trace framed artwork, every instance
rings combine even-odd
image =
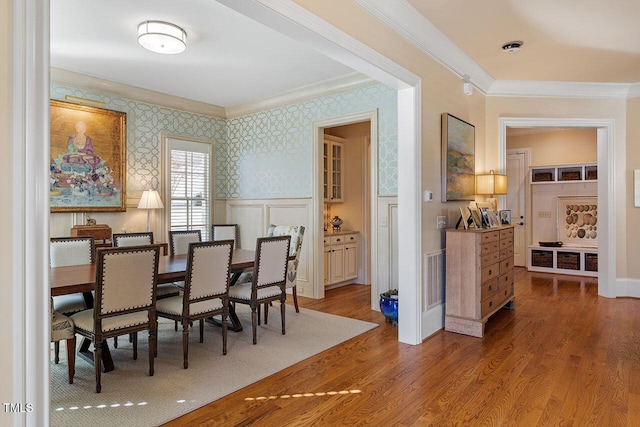
[[[125,181],[126,129],[126,113],[52,100],[50,106],[50,212],[80,212],[125,211],[126,190]]]
[[[483,228],[483,225],[481,217],[478,210],[470,208],[468,208],[471,213],[472,218],[476,229],[480,229]]]
[[[475,126],[447,113],[443,113],[441,118],[442,126],[442,202],[453,201],[474,200],[475,196]]]
[[[459,209],[460,209],[461,216],[456,225],[456,229],[458,228],[461,222],[463,223],[464,229],[468,229],[471,224],[473,224],[473,220],[471,217],[471,212],[468,208],[464,207],[460,207]]]
[[[511,211],[509,210],[500,210],[499,213],[500,223],[503,225],[510,225],[511,223]]]
[[[487,210],[487,217],[488,223],[490,228],[498,227],[499,225],[498,217],[496,211],[492,210]]]
[[[597,247],[598,225],[598,201],[596,196],[570,197],[565,197],[561,196],[557,198],[557,207],[558,213],[557,217],[558,237],[558,241],[566,245]]]

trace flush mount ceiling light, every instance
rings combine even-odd
[[[186,32],[181,28],[173,24],[161,21],[146,21],[139,24],[138,29],[138,43],[144,48],[153,52],[164,54],[175,54],[183,52],[186,48]]]
[[[524,43],[521,41],[511,41],[502,45],[502,50],[508,53],[511,53],[516,52],[521,48]]]

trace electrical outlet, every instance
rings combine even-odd
[[[551,212],[549,211],[538,211],[538,218],[551,218]]]
[[[437,216],[437,220],[436,227],[437,229],[441,229],[446,228],[447,224],[446,217],[444,216]]]

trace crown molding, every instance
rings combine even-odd
[[[473,84],[479,91],[488,96],[549,97],[576,98],[640,98],[640,83],[603,83],[581,82],[537,81],[507,80],[496,80],[465,53],[405,0],[354,0],[361,6],[451,71],[465,81]]]
[[[52,67],[50,70],[51,82],[63,84],[97,91],[112,94],[124,99],[128,99],[162,106],[218,118],[225,118],[225,109],[222,107],[176,96],[115,82],[62,69]]]
[[[482,93],[486,93],[494,82],[496,80],[473,60],[412,6],[404,0],[354,0],[360,5],[424,52],[428,54],[463,80],[472,84]]]
[[[298,88],[283,92],[275,96],[255,101],[226,108],[226,118],[233,118],[271,109],[302,102],[312,99],[333,94],[337,92],[359,88],[378,83],[376,81],[359,73],[351,73],[346,75],[330,79]]]
[[[640,83],[633,83],[635,84],[631,84],[629,89],[628,98],[639,98],[640,96]]]
[[[507,80],[496,80],[487,93],[487,96],[549,97],[574,98],[619,98],[623,99],[629,97],[631,85],[619,83],[566,82],[548,81],[529,81]]]

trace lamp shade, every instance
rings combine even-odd
[[[159,194],[156,190],[145,190],[142,195],[142,196],[138,205],[138,209],[160,209],[165,208]]]
[[[507,194],[507,175],[495,174],[492,169],[489,174],[480,174],[476,175],[476,194],[481,195],[503,195]]]
[[[186,48],[186,32],[181,28],[173,24],[161,21],[144,21],[138,25],[138,43],[144,48],[153,52],[164,54],[177,54],[183,52]]]

